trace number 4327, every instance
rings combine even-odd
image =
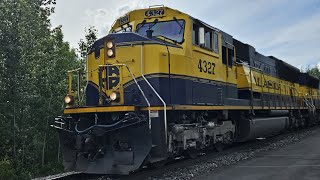
[[[214,76],[215,72],[215,65],[216,67],[215,63],[209,62],[205,60],[201,60],[201,58],[198,63],[198,68],[200,72],[208,73],[209,74],[213,74]]]

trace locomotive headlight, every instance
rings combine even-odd
[[[71,95],[67,95],[64,99],[65,104],[68,104],[69,105],[74,103],[74,97]]]
[[[110,40],[106,40],[104,46],[105,52],[105,56],[108,58],[114,58],[116,53],[116,45],[113,40],[109,39]]]
[[[112,49],[114,45],[113,42],[109,41],[108,43],[107,41],[107,48],[111,49],[111,47]]]
[[[112,57],[114,54],[113,50],[111,49],[110,48],[107,52],[107,55],[110,57]]]
[[[113,101],[114,101],[118,100],[120,96],[118,92],[112,92],[110,96],[108,97]]]

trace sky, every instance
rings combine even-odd
[[[95,26],[99,33],[99,37],[105,36],[109,31],[111,26],[117,18],[134,9],[147,8],[152,5],[164,5],[181,11],[188,14],[230,34],[235,38],[256,48],[257,51],[265,55],[272,55],[302,69],[320,64],[320,0],[216,0],[113,0],[57,0],[55,12],[51,17],[51,22],[54,27],[61,25],[65,36],[65,41],[68,41],[72,47],[77,48],[79,40],[84,38],[86,28],[90,26]]]

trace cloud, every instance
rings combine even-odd
[[[128,5],[130,4],[125,4],[127,5],[124,5],[118,8],[117,13],[118,11],[117,15],[118,14],[117,16],[121,16],[134,9],[133,6]]]
[[[319,61],[320,53],[318,43],[320,40],[320,23],[317,22],[320,20],[320,12],[319,3],[315,4],[316,1],[310,1],[306,2],[283,0],[259,1],[249,1],[243,0],[232,2],[228,1],[218,2],[211,2],[206,9],[202,9],[202,12],[195,12],[202,15],[203,19],[207,18],[206,22],[230,34],[237,39],[253,46],[261,53],[267,55],[272,55],[284,60],[294,65],[299,66],[307,64],[317,64]],[[208,8],[216,6],[221,7],[216,9],[214,12],[210,12]]]
[[[141,8],[145,8],[147,6],[144,0],[133,0],[129,2],[120,6],[115,9],[100,8],[98,9],[87,9],[85,12],[87,19],[84,21],[88,21],[92,23],[90,24],[94,26],[98,29],[99,35],[98,33],[98,37],[102,37],[106,35],[110,31],[111,27],[115,20],[129,12],[133,10]]]
[[[189,0],[179,0],[175,1],[165,0],[123,0],[111,1],[107,3],[103,0],[95,0],[95,3],[89,3],[84,0],[70,0],[59,2],[53,19],[53,24],[56,25],[62,24],[66,40],[70,41],[71,45],[76,46],[79,39],[84,37],[84,28],[93,25],[99,30],[99,37],[106,35],[116,19],[128,12],[135,9],[144,8],[156,4],[163,4],[186,13],[226,32],[230,34],[237,39],[253,46],[262,54],[275,56],[297,66],[309,64],[320,64],[320,53],[318,43],[320,40],[320,4],[320,0],[297,1],[299,0],[258,0],[254,1],[250,0],[241,0],[237,1],[229,0],[220,1],[204,0],[197,2]],[[76,10],[71,13],[70,9]]]
[[[300,66],[307,64],[317,64],[317,60],[319,62],[320,53],[319,49],[320,35],[319,36],[320,28],[320,24],[318,23],[320,19],[320,13],[318,13],[306,18],[308,19],[303,19],[289,26],[277,29],[277,31],[271,36],[269,36],[269,41],[265,38],[260,38],[266,42],[262,44],[262,50],[269,54],[274,54],[284,59],[290,63],[295,65]]]
[[[265,47],[268,48],[288,43],[293,43],[297,45],[299,45],[298,43],[305,41],[306,42],[307,41],[320,40],[320,37],[318,33],[320,32],[320,23],[318,23],[320,19],[320,13],[312,16],[307,19],[302,20],[290,26],[285,27],[281,29],[278,29],[277,33],[272,40],[271,40],[265,44]]]

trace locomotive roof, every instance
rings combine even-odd
[[[124,15],[127,14],[133,13],[133,12],[145,10],[159,8],[164,8],[168,10],[174,11],[180,14],[183,14],[188,16],[193,20],[203,25],[207,28],[211,29],[215,31],[222,32],[227,35],[231,36],[231,35],[225,32],[224,32],[217,28],[212,26],[207,23],[189,15],[190,14],[187,14],[176,9],[171,8],[166,6],[162,6],[163,5],[159,6],[150,6],[149,8],[145,8],[137,9],[130,11],[124,14]],[[116,19],[113,25],[117,22],[118,19]]]
[[[288,63],[273,56],[267,56],[270,58],[277,60],[282,63],[283,63],[283,65],[287,67],[292,69],[293,70],[301,72],[300,71],[297,67],[296,67]]]
[[[180,14],[183,14],[188,16],[194,21],[204,26],[209,29],[213,30],[214,31],[220,32],[227,43],[232,44],[233,44],[233,40],[239,41],[241,43],[245,45],[254,49],[255,51],[255,48],[249,44],[243,43],[240,41],[236,39],[232,39],[234,38],[229,34],[199,19],[189,15],[176,9],[171,8],[166,6],[160,5],[162,6],[149,6],[149,8],[145,8],[137,9],[130,11],[127,13],[125,14],[129,14],[136,11],[146,10],[151,9],[160,8],[164,8],[170,10],[174,12],[174,11]],[[300,72],[300,70],[296,67],[284,61],[273,56],[265,56],[276,61],[279,63],[280,63],[285,67],[291,70],[291,71]],[[113,25],[119,20],[117,19],[116,19],[114,24]],[[315,77],[313,76],[313,78],[317,78]],[[224,45],[226,45],[225,43]]]

